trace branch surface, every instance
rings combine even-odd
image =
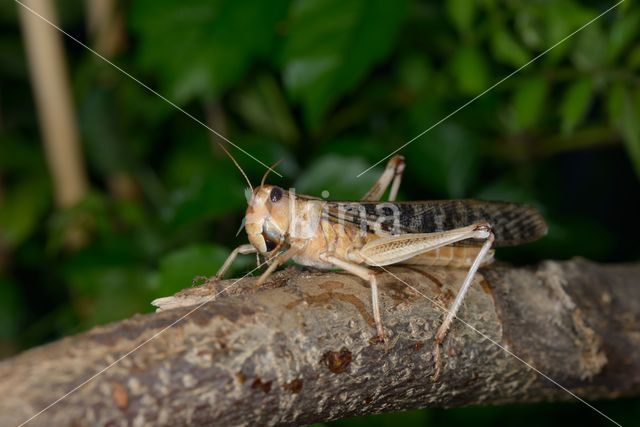
[[[466,272],[443,268],[395,267],[389,270],[420,292],[422,296],[387,273],[379,275],[383,321],[390,340],[387,345],[376,342],[367,283],[348,274],[311,272],[290,268],[280,272],[262,289],[256,290],[253,278],[244,279],[211,301],[211,296],[235,281],[206,284],[157,301],[161,311],[117,322],[45,345],[0,362],[0,425],[18,425],[138,346],[135,351],[31,421],[29,425],[65,426],[158,425],[174,426],[303,424],[365,414],[416,408],[574,399],[568,394],[486,338],[496,342],[586,400],[640,395],[640,265],[601,265],[578,259],[564,262],[547,261],[536,267],[520,268],[498,265],[481,270],[458,316],[486,337],[457,320],[443,345],[443,366],[440,378],[434,382],[433,338],[443,314],[434,303],[449,305]]]

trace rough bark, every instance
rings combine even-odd
[[[92,426],[302,424],[356,415],[413,408],[575,399],[458,320],[443,344],[443,367],[441,377],[434,383],[433,336],[443,314],[432,302],[449,303],[465,272],[448,269],[394,267],[391,271],[430,299],[423,297],[387,273],[380,273],[383,319],[391,341],[386,345],[370,338],[375,335],[367,283],[347,274],[310,272],[290,269],[277,273],[268,285],[256,292],[253,279],[246,279],[199,308],[33,420],[28,425]],[[495,266],[481,270],[460,313],[460,318],[578,395],[588,400],[640,394],[640,265],[600,265],[582,260],[548,262],[529,268]],[[187,289],[174,298],[159,301],[166,310],[121,321],[34,349],[0,363],[0,425],[18,425],[194,308],[170,306],[202,302],[233,280]]]

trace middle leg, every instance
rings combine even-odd
[[[386,342],[386,338],[382,324],[379,303],[377,281],[375,274],[372,270],[349,261],[347,261],[330,254],[325,253],[320,255],[320,259],[359,277],[366,280],[370,283],[371,292],[372,308],[378,336],[381,341]]]
[[[269,266],[261,275],[258,280],[256,284],[259,286],[263,284],[268,278],[278,267],[286,262],[294,256],[300,251],[298,248],[292,247],[287,250],[274,257],[271,261]]]

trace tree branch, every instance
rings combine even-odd
[[[440,379],[433,383],[433,337],[443,313],[431,302],[385,272],[379,275],[384,324],[391,340],[387,346],[376,342],[367,283],[348,274],[309,272],[291,268],[276,274],[266,288],[256,292],[253,278],[245,279],[158,335],[154,335],[192,311],[195,307],[168,307],[202,302],[233,281],[206,284],[157,303],[166,310],[117,322],[25,352],[0,364],[0,426],[21,423],[144,342],[151,340],[33,420],[29,425],[118,425],[126,420],[131,425],[172,425],[302,424],[364,414],[422,407],[573,399],[569,394],[457,320],[443,345],[443,367]],[[603,266],[583,260],[546,262],[535,268],[515,268],[499,265],[484,269],[477,278],[459,315],[463,320],[561,384],[587,400],[640,394],[640,264]],[[394,267],[391,271],[436,303],[449,304],[465,272],[451,269]]]

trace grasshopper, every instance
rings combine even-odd
[[[246,175],[232,156],[225,150],[246,179],[251,191],[244,223],[250,244],[242,244],[232,252],[216,274],[217,279],[221,278],[238,255],[255,253],[266,258],[269,265],[257,281],[258,285],[263,284],[276,268],[289,260],[301,265],[324,269],[342,269],[369,282],[371,291],[371,301],[378,339],[386,342],[378,298],[378,285],[375,268],[395,264],[442,266],[468,268],[468,272],[435,337],[438,346],[442,343],[479,267],[492,263],[494,254],[493,246],[517,245],[538,239],[546,234],[547,227],[540,213],[531,206],[513,203],[475,200],[446,200],[395,202],[405,165],[404,158],[398,154],[391,158],[382,174],[370,190],[358,201],[332,201],[295,193],[294,189],[286,190],[277,186],[264,184],[271,167],[263,176],[260,186],[254,189]],[[379,201],[391,185],[387,202]]]

